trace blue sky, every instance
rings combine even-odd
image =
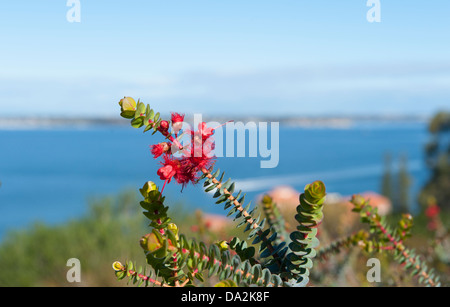
[[[381,0],[381,23],[368,23],[366,0],[286,0],[282,1],[252,0],[229,1],[209,0],[132,1],[81,0],[81,23],[68,23],[66,0],[13,0],[0,2],[0,100],[1,116],[37,115],[118,116],[117,101],[125,95],[140,98],[162,112],[169,111],[258,115],[276,114],[281,115],[392,114],[429,115],[450,105],[450,1]]]

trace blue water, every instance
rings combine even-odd
[[[158,166],[149,153],[149,145],[161,141],[161,136],[146,134],[133,128],[109,126],[83,129],[71,128],[52,130],[0,131],[0,211],[0,240],[7,230],[26,226],[35,221],[58,223],[80,216],[86,212],[87,198],[114,195],[127,188],[138,190],[148,179],[163,184],[155,174]],[[394,159],[405,153],[408,157],[410,174],[414,177],[410,196],[415,196],[429,175],[424,163],[423,148],[428,139],[425,124],[415,123],[411,124],[382,124],[360,125],[347,129],[315,128],[315,129],[280,127],[279,163],[277,168],[260,168],[261,157],[251,158],[222,157],[218,159],[217,166],[237,183],[237,189],[242,188],[247,194],[247,199],[251,199],[275,185],[290,185],[299,190],[306,184],[318,178],[326,183],[328,192],[349,195],[366,191],[380,192],[381,178],[384,168],[384,154],[390,152]],[[211,196],[201,190],[202,186],[187,186],[181,194],[181,187],[173,183],[166,186],[167,203],[183,201],[187,206],[214,213],[225,213],[220,205],[215,205]]]

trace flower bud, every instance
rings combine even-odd
[[[265,194],[262,199],[262,203],[264,207],[264,208],[268,209],[272,207],[272,197],[268,196],[270,195]]]
[[[134,99],[130,97],[125,97],[119,101],[119,105],[121,106],[122,111],[135,111],[136,109],[136,103]]]
[[[143,251],[149,251],[151,252],[156,250],[162,247],[162,241],[161,243],[159,239],[153,232],[151,233],[150,233],[141,237],[140,242],[141,247],[145,250]]]
[[[112,265],[113,269],[117,272],[118,271],[122,271],[124,268],[123,264],[121,262],[117,261],[115,261]]]
[[[140,192],[145,199],[148,195],[148,193],[154,190],[158,190],[158,189],[155,183],[151,181],[149,181],[145,183],[142,189],[140,189]]]
[[[169,123],[168,121],[164,120],[163,119],[160,123],[159,128],[158,126],[158,131],[159,131],[164,135],[168,135]]]
[[[178,241],[178,226],[174,223],[169,223],[167,227],[168,230],[172,231]]]
[[[314,181],[313,183],[309,184],[305,187],[305,195],[307,200],[312,202],[316,202],[319,201],[325,197],[326,193],[325,185],[324,185],[322,181]]]
[[[366,202],[365,198],[360,195],[353,195],[351,201],[353,203],[356,208],[360,208],[364,207]]]
[[[224,240],[222,241],[216,243],[216,244],[219,248],[221,252],[228,250],[228,242]]]

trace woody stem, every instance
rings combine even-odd
[[[238,211],[240,211],[242,215],[246,220],[247,223],[250,224],[253,229],[255,229],[258,227],[257,223],[254,223],[254,220],[247,211],[245,211],[241,204],[228,190],[224,188],[223,190],[225,194],[229,194],[230,196],[228,198],[232,203]],[[257,234],[267,246],[267,248],[271,253],[273,257],[277,262],[278,265],[281,269],[281,261],[279,255],[276,253],[274,253],[275,250],[270,241],[263,234],[263,232],[260,228],[257,232]],[[213,177],[211,173],[206,169],[202,167],[202,171],[206,176],[207,178],[211,179],[214,184],[216,184],[216,189],[220,189],[222,185],[217,179]]]
[[[224,269],[228,268],[232,271],[243,274],[245,272],[244,271],[240,269],[236,270],[236,268],[229,264],[225,265]],[[218,264],[220,266],[224,265],[223,264],[220,260],[214,259],[214,264]],[[208,262],[212,261],[211,260],[208,256],[204,255],[202,257],[202,260],[206,260]],[[252,277],[253,279],[253,275],[250,272],[246,274],[248,275],[243,276],[246,278]],[[189,250],[185,249],[183,249],[182,252],[184,254],[189,254],[190,252]],[[194,256],[198,258],[200,258],[201,256],[198,252],[194,252]],[[195,273],[194,274],[198,272],[197,268],[193,273]],[[273,283],[269,283],[270,286],[273,286]]]
[[[408,262],[412,264],[416,269],[421,271],[420,273],[424,278],[428,280],[428,281],[431,286],[435,286],[435,284],[428,274],[423,270],[421,268],[416,262],[414,258],[410,257],[410,256],[403,245],[401,241],[399,242],[393,238],[390,234],[385,228],[379,221],[375,220],[375,224],[388,239],[393,244],[394,248],[401,252],[402,254]]]
[[[136,276],[136,277],[145,281],[147,281],[154,284],[158,286],[167,287],[171,287],[171,286],[167,284],[163,284],[160,282],[147,276],[140,274],[132,270],[130,270],[128,271],[130,275]],[[124,271],[125,271],[125,269],[121,269]]]

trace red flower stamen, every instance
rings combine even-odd
[[[169,126],[169,121],[161,121],[158,130],[179,148],[176,152],[182,153],[180,157],[174,157],[175,151],[171,152],[170,143],[161,143],[156,145],[152,145],[152,153],[155,158],[163,156],[162,166],[158,169],[157,173],[161,180],[164,180],[164,185],[169,182],[174,178],[176,182],[184,187],[189,183],[195,184],[198,180],[202,169],[208,169],[214,164],[214,156],[212,152],[215,146],[214,141],[211,137],[216,129],[226,124],[225,123],[215,128],[208,128],[205,122],[199,123],[197,131],[185,131],[184,133],[191,137],[191,144],[182,147],[176,136],[175,138],[168,132]],[[184,116],[177,113],[172,113],[171,122],[172,120],[172,128],[176,135],[181,129],[182,122],[184,121]]]
[[[177,123],[185,121],[184,120],[185,115],[183,114],[175,113],[171,113],[171,118],[172,124]]]
[[[155,159],[165,153],[169,153],[171,150],[171,144],[167,143],[168,142],[164,142],[155,145],[151,145],[151,152],[153,155]]]
[[[167,182],[170,182],[172,178],[176,175],[180,168],[180,162],[177,160],[169,157],[168,155],[164,155],[164,161],[162,164],[163,166],[159,169],[158,169],[157,173],[161,180],[167,180]]]
[[[184,120],[184,114],[175,113],[171,113],[171,116],[172,128],[176,136],[177,136],[178,132],[182,129],[182,127]]]

